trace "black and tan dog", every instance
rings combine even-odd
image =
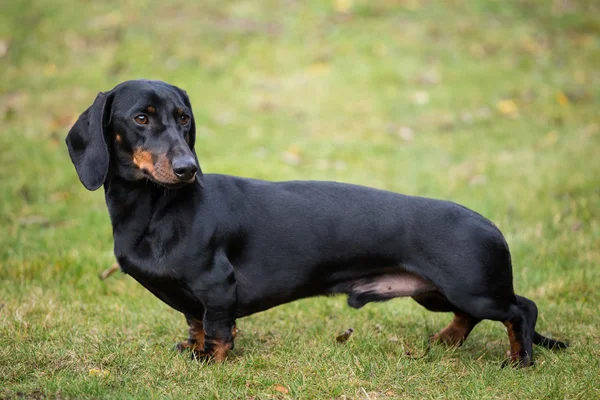
[[[368,303],[408,296],[431,311],[454,312],[454,321],[432,338],[451,345],[460,345],[483,318],[503,322],[510,340],[510,361],[523,367],[532,364],[532,343],[550,348],[566,348],[567,344],[547,338],[535,332],[537,309],[535,303],[514,293],[511,259],[507,244],[499,229],[481,215],[451,202],[408,196],[349,184],[309,181],[270,182],[222,175],[202,175],[195,151],[195,124],[190,102],[184,91],[161,81],[126,81],[108,92],[99,94],[92,105],[79,118],[66,138],[70,157],[85,188],[95,190],[103,185],[114,232],[114,251],[121,268],[160,299],[186,316],[190,337],[177,348],[191,350],[195,356],[222,361],[234,344],[236,319],[300,298],[320,295],[347,294],[349,305],[358,309]]]

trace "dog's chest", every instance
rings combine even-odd
[[[193,294],[188,285],[191,266],[189,260],[194,258],[190,252],[191,247],[184,242],[190,239],[181,236],[166,224],[159,238],[151,230],[147,230],[145,234],[136,238],[132,232],[122,232],[115,234],[115,255],[123,272],[129,275],[164,302],[179,311],[190,314],[193,309],[198,308],[198,301]],[[172,235],[165,234],[171,231]]]
[[[161,262],[149,260],[145,263],[140,263],[138,257],[133,257],[126,255],[116,256],[122,270],[161,300],[173,308],[181,312],[188,314],[193,314],[194,309],[201,309],[202,307],[199,301],[186,283],[187,281],[182,273],[177,267],[177,262],[166,257]]]

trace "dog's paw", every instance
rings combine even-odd
[[[216,352],[208,353],[202,350],[192,349],[191,354],[191,359],[195,361],[206,363],[220,363],[224,362],[226,358],[226,354],[221,352]]]
[[[528,357],[526,357],[526,358],[518,360],[512,360],[509,358],[505,359],[502,363],[500,368],[503,369],[507,367],[512,367],[516,369],[526,368],[529,367],[533,367],[535,366],[535,362]]]
[[[176,351],[183,353],[184,352],[188,350],[192,349],[192,345],[186,340],[178,343],[173,346],[173,350]]]

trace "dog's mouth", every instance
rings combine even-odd
[[[193,174],[191,178],[187,180],[165,179],[164,180],[154,175],[145,169],[139,169],[142,173],[144,178],[158,185],[166,188],[173,189],[179,188],[194,183],[196,180],[196,173]]]
[[[177,188],[196,182],[197,172],[187,174],[184,180],[182,175],[177,175],[174,170],[172,163],[165,154],[152,154],[150,151],[137,149],[133,153],[133,164],[137,170],[141,172],[141,177],[163,187],[170,188]]]

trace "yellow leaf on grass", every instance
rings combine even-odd
[[[307,72],[310,76],[314,76],[322,74],[328,72],[330,68],[329,64],[328,64],[324,62],[316,62],[312,64],[307,68]]]
[[[93,368],[89,370],[89,376],[96,376],[105,377],[109,375],[110,375],[109,371],[95,368]]]
[[[565,107],[569,105],[569,101],[567,96],[561,91],[557,92],[557,93],[555,98],[559,105],[560,105],[563,107]]]
[[[336,11],[344,13],[348,12],[352,7],[353,5],[353,0],[335,0],[334,3],[334,7]]]
[[[504,115],[513,115],[517,113],[518,109],[517,105],[513,100],[507,99],[509,100],[503,100],[498,102],[497,104],[497,108],[500,113]]]

